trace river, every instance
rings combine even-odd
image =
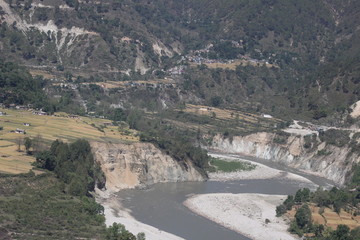
[[[185,239],[198,240],[206,239],[211,240],[227,239],[228,240],[247,240],[248,238],[238,233],[223,227],[203,217],[196,215],[183,205],[183,202],[189,197],[195,194],[220,193],[254,193],[284,195],[293,194],[300,188],[305,187],[315,190],[319,185],[324,186],[328,186],[332,183],[322,178],[301,173],[293,169],[289,169],[269,162],[266,165],[273,168],[277,168],[283,171],[289,171],[308,178],[312,183],[286,179],[282,178],[246,180],[241,180],[222,182],[213,181],[201,182],[171,183],[162,183],[156,184],[145,190],[124,190],[117,194],[119,200],[124,207],[131,210],[131,215],[139,221],[176,235]],[[256,162],[265,163],[257,159]]]

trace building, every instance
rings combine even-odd
[[[26,131],[22,129],[17,128],[15,131],[15,133],[22,134],[26,134]]]
[[[34,111],[33,114],[38,115],[49,115],[45,112],[41,111]]]
[[[262,117],[271,119],[272,118],[273,118],[271,115],[267,114],[262,114]]]

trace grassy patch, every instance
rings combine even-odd
[[[217,158],[213,158],[210,160],[210,164],[214,167],[212,171],[229,172],[246,171],[250,171],[255,169],[256,167],[256,165],[246,162],[231,161],[227,161]]]

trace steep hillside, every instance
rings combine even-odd
[[[359,162],[359,132],[354,132],[346,130],[331,129],[317,133],[315,130],[313,133],[309,132],[293,131],[293,129],[287,129],[290,133],[286,132],[272,133],[258,133],[245,136],[237,136],[230,139],[219,135],[215,136],[208,148],[214,151],[219,151],[228,153],[241,154],[281,163],[281,164],[324,177],[333,181],[339,185],[345,185],[352,176],[354,168]]]
[[[236,108],[249,108],[255,111],[268,111],[275,115],[297,116],[306,119],[321,120],[331,115],[329,123],[337,124],[346,122],[351,125],[354,121],[346,118],[347,108],[359,99],[359,33],[359,2],[354,0],[343,1],[331,0],[314,1],[306,0],[293,0],[285,1],[272,0],[242,1],[230,0],[225,2],[218,0],[185,1],[161,0],[148,1],[142,0],[107,1],[49,0],[7,1],[1,0],[0,50],[3,57],[30,67],[34,75],[48,75],[52,79],[83,82],[126,81],[172,78],[176,81],[175,90],[154,92],[152,99],[158,99],[155,109],[175,105],[182,101],[211,105],[214,98],[221,98],[218,105]],[[110,91],[103,87],[105,92],[102,98],[107,103],[127,108],[124,103],[137,101],[147,104],[149,99],[138,99],[143,93],[132,89],[129,95],[117,89]],[[80,105],[82,96],[76,92],[77,99]],[[66,93],[56,93],[52,95],[63,95]]]
[[[169,155],[163,153],[153,145],[148,143],[135,143],[130,145],[120,144],[109,144],[96,142],[92,142],[92,149],[95,159],[100,165],[106,179],[106,190],[110,192],[116,192],[122,189],[141,187],[146,187],[155,183],[164,182],[202,181],[205,179],[194,167],[190,161],[182,163],[179,163]]]

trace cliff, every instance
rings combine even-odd
[[[162,152],[153,145],[149,143],[119,144],[110,144],[106,143],[92,142],[91,144],[93,153],[96,160],[100,165],[106,177],[106,184],[105,186],[108,191],[115,192],[122,189],[131,188],[142,187],[161,182],[173,182],[196,181],[203,181],[204,179],[200,173],[195,169],[191,162],[186,162],[183,164],[178,163],[171,157]]]
[[[331,180],[340,185],[343,185],[349,176],[354,163],[358,163],[360,158],[356,153],[348,154],[352,152],[348,145],[340,147],[335,146],[322,141],[316,135],[312,135],[317,138],[313,143],[306,147],[306,141],[305,136],[297,135],[293,134],[285,137],[283,142],[279,143],[278,134],[262,132],[245,136],[236,136],[231,139],[218,135],[213,138],[212,145],[207,149],[214,151],[246,155],[280,163],[295,168],[324,177]]]

